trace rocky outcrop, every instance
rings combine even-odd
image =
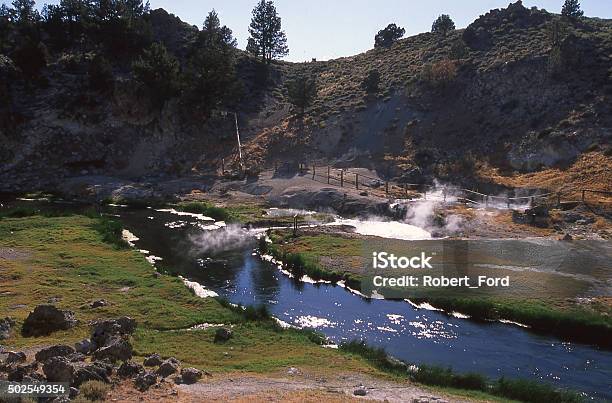
[[[0,321],[0,341],[8,339],[10,336],[11,330],[15,325],[15,320],[9,317],[7,317],[1,320]]]
[[[144,361],[144,365],[150,367],[158,366],[162,364],[163,360],[159,354],[153,354],[148,356],[147,356]]]
[[[181,370],[181,382],[185,384],[194,384],[198,382],[202,377],[203,376],[203,372],[195,368],[185,368]]]
[[[72,384],[74,376],[75,370],[74,365],[64,357],[51,357],[43,366],[43,371],[46,377],[49,382],[59,382]]]
[[[36,353],[35,359],[40,362],[44,362],[54,357],[67,357],[75,353],[75,349],[69,346],[63,345],[57,345],[45,348]]]
[[[131,359],[133,354],[133,348],[129,341],[128,341],[122,337],[116,336],[106,340],[103,346],[98,348],[93,354],[94,358],[100,360],[108,360],[113,363],[119,361],[127,361]]]
[[[22,329],[22,335],[25,337],[35,337],[48,335],[59,330],[66,330],[76,326],[77,322],[72,311],[65,310],[61,310],[52,305],[38,305],[28,316],[24,322]]]
[[[158,369],[155,373],[163,378],[165,378],[178,372],[180,365],[180,361],[173,357],[172,357],[162,362]]]

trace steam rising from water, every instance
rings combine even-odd
[[[221,252],[245,247],[250,244],[253,240],[252,234],[238,225],[228,225],[222,228],[202,232],[190,236],[190,240],[193,245],[193,252],[199,254],[215,252]]]

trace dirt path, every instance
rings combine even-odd
[[[364,400],[396,402],[441,402],[450,401],[448,397],[425,390],[409,383],[396,383],[358,374],[342,374],[330,378],[318,377],[306,374],[300,374],[289,377],[276,378],[253,376],[230,377],[225,379],[213,379],[193,385],[178,385],[179,395],[187,401],[196,401],[204,396],[210,401],[316,401],[321,399],[338,402]],[[360,388],[367,392],[365,396],[355,396],[354,392]]]

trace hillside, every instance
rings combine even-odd
[[[250,56],[237,50],[236,71],[242,96],[235,102],[223,106],[224,111],[237,111],[248,167],[252,172],[275,162],[328,161],[341,166],[375,168],[382,175],[410,182],[429,182],[437,179],[480,186],[507,185],[522,182],[512,178],[531,172],[564,172],[568,168],[579,171],[572,178],[592,175],[574,163],[594,152],[604,172],[597,173],[597,178],[611,178],[612,82],[612,21],[592,18],[572,22],[542,10],[524,8],[520,1],[503,10],[492,10],[463,30],[457,30],[444,37],[429,32],[400,40],[387,49],[376,49],[352,57],[306,63],[273,62],[264,84],[260,78],[261,66]],[[133,84],[128,62],[113,62],[113,86],[102,93],[82,88],[88,76],[87,65],[95,54],[74,48],[51,54],[41,82],[32,86],[6,54],[0,60],[0,76],[11,98],[2,107],[0,190],[14,191],[51,186],[66,177],[95,174],[131,177],[208,173],[216,170],[223,156],[230,162],[236,155],[233,115],[205,114],[180,97],[171,98],[158,108],[149,95]],[[146,17],[154,42],[161,42],[183,65],[199,30],[159,8]],[[298,75],[316,76],[319,96],[302,121],[291,113],[285,84]],[[379,71],[381,79],[378,93],[367,95],[360,84],[373,68]],[[597,179],[594,186],[611,191],[612,181]],[[556,188],[563,184],[542,182]]]

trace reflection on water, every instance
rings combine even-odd
[[[274,316],[291,325],[314,328],[323,332],[335,343],[355,339],[362,339],[372,345],[384,347],[391,355],[412,363],[425,363],[449,366],[459,371],[475,371],[495,378],[506,376],[542,379],[602,398],[612,399],[612,353],[587,346],[561,342],[553,338],[532,334],[517,326],[494,323],[478,323],[437,312],[416,308],[405,301],[367,300],[348,292],[341,287],[325,284],[304,284],[281,273],[276,266],[253,255],[254,240],[245,233],[232,240],[235,247],[219,252],[207,247],[217,242],[211,232],[197,227],[193,217],[183,217],[179,220],[170,212],[118,210],[128,229],[141,239],[136,242],[136,247],[148,250],[164,259],[158,265],[180,271],[184,277],[241,304],[266,304]],[[514,256],[506,256],[509,260],[516,259],[517,266],[535,266],[563,253],[551,251],[553,245],[534,241],[522,242]],[[602,267],[585,268],[585,275],[600,276]],[[558,271],[569,270],[561,261]],[[577,248],[575,246],[557,244],[560,248]],[[201,244],[193,246],[192,239],[198,239]],[[482,248],[481,252],[486,253],[486,242]],[[154,220],[145,218],[154,214]]]

